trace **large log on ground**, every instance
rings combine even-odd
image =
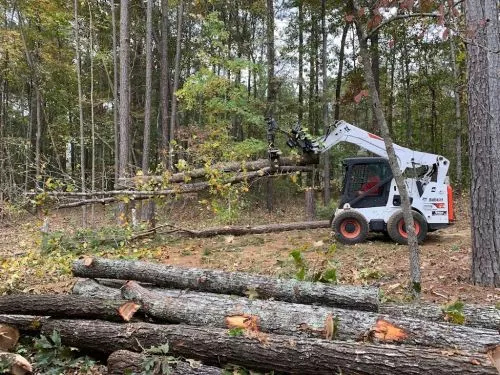
[[[277,301],[252,300],[247,298],[198,292],[185,292],[177,290],[159,289],[148,290],[130,281],[120,288],[124,299],[132,299],[141,304],[144,313],[157,321],[223,328],[238,326],[245,327],[251,324],[256,324],[262,332],[303,337],[327,337],[329,318],[336,322],[332,335],[335,339],[343,340],[406,344],[446,348],[451,347],[482,352],[487,345],[500,344],[500,337],[496,331],[429,322],[413,319],[384,316],[376,313],[319,306],[304,305]],[[102,294],[111,293],[111,297],[120,297],[113,288],[102,287],[90,280],[82,288],[75,285],[75,290],[100,290]]]
[[[44,315],[54,317],[99,319],[121,321],[128,321],[141,306],[129,301],[110,299],[98,299],[91,297],[72,295],[37,295],[20,294],[12,295],[0,296],[0,314]]]
[[[252,226],[229,226],[208,228],[200,230],[194,230],[184,231],[179,228],[180,233],[184,232],[191,237],[203,238],[221,235],[232,235],[237,236],[253,234],[260,234],[267,233],[310,229],[329,228],[331,223],[327,220],[321,221],[310,221],[300,222],[282,223],[262,225]]]
[[[497,373],[486,355],[464,351],[429,349],[425,349],[408,346],[378,345],[315,339],[303,339],[291,336],[275,335],[268,335],[258,332],[247,332],[240,336],[230,335],[227,330],[183,325],[158,325],[146,323],[129,323],[121,324],[102,321],[62,320],[48,320],[42,328],[42,332],[48,334],[56,330],[60,333],[63,344],[70,346],[109,354],[114,351],[122,349],[137,351],[154,346],[162,345],[168,342],[172,355],[200,360],[208,364],[222,365],[232,363],[252,369],[267,371],[271,370],[295,374],[341,374],[404,375],[424,374],[441,375],[493,375]]]
[[[224,294],[246,295],[250,293],[262,299],[273,298],[277,300],[308,304],[315,303],[330,306],[376,311],[378,307],[378,288],[337,285],[299,281],[292,279],[281,279],[245,273],[205,269],[187,268],[135,261],[111,260],[100,258],[94,258],[90,261],[86,259],[81,259],[74,262],[72,268],[74,276],[92,278],[104,278],[134,280],[171,288],[196,290]]]
[[[190,171],[183,172],[165,176],[137,176],[130,178],[119,178],[117,187],[122,188],[141,188],[145,185],[155,185],[162,184],[166,182],[171,183],[180,183],[199,178],[204,178],[211,173],[205,168],[197,168]],[[269,159],[259,159],[259,160],[243,162],[234,162],[222,163],[214,165],[210,169],[224,172],[255,171],[270,167],[270,163]],[[296,158],[284,157],[280,159],[280,167],[282,168],[286,167],[303,166],[310,165],[312,161],[301,158]]]
[[[444,322],[449,320],[442,306],[422,303],[423,304],[392,304],[380,305],[379,310],[381,313],[398,317],[405,317],[438,322]],[[465,320],[463,324],[467,326],[491,329],[496,330],[500,332],[500,310],[494,306],[464,305],[462,313]]]
[[[0,314],[0,324],[4,324],[9,325],[15,327],[19,330],[24,332],[31,333],[39,332],[43,323],[49,319],[49,318],[45,316],[23,315],[14,315]]]
[[[107,360],[108,375],[123,375],[128,373],[140,374],[144,372],[144,362],[152,357],[142,353],[137,353],[126,350],[118,350],[110,355]],[[224,371],[220,368],[204,365],[200,363],[190,364],[180,359],[170,364],[169,374],[174,375],[222,375]]]

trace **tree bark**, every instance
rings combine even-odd
[[[99,319],[119,321],[129,320],[131,316],[124,319],[123,315],[119,312],[120,308],[128,303],[129,301],[108,299],[98,299],[84,296],[68,295],[33,295],[21,294],[19,295],[12,295],[0,296],[0,314],[44,315],[46,316],[66,318],[76,318]]]
[[[183,289],[188,289],[225,294],[245,295],[251,291],[255,291],[261,299],[273,298],[279,300],[300,303],[315,303],[333,306],[372,311],[378,311],[378,288],[335,285],[300,281],[292,279],[278,279],[269,277],[238,272],[226,272],[219,270],[215,270],[188,268],[134,261],[109,260],[101,258],[94,258],[89,266],[85,265],[83,260],[78,260],[73,263],[73,272],[76,277],[104,278],[134,280],[151,283],[159,286]]]
[[[144,362],[148,360],[149,355],[142,353],[137,353],[126,350],[117,350],[108,357],[107,362],[108,375],[121,375],[129,373],[141,374],[144,370]],[[205,365],[198,363],[192,365],[187,363],[183,360],[178,359],[170,365],[169,374],[174,375],[222,375],[225,371],[220,368]]]
[[[95,320],[91,321],[79,320],[50,320],[43,324],[42,333],[51,334],[55,329],[59,332],[64,345],[105,353],[110,353],[122,349],[138,351],[143,347],[159,346],[168,342],[173,355],[201,360],[205,363],[220,364],[231,363],[262,371],[276,371],[301,374],[332,374],[340,371],[344,374],[402,375],[409,374],[458,375],[489,374],[493,375],[497,373],[486,355],[467,352],[445,352],[441,350],[388,345],[374,345],[313,339],[302,339],[292,336],[268,335],[257,332],[248,332],[242,336],[231,336],[226,329],[220,329],[179,325],[159,325],[144,323],[119,324]]]
[[[500,191],[498,187],[500,183],[500,77],[500,26],[497,0],[466,0],[466,19],[469,38],[467,45],[469,143],[469,150],[471,170],[471,205],[472,237],[472,279],[475,284],[500,287]]]
[[[457,63],[456,54],[455,38],[450,36],[450,54],[452,64],[451,65],[453,74],[454,86],[455,117],[456,124],[455,125],[456,130],[455,141],[455,160],[456,166],[455,171],[455,191],[460,195],[462,191],[462,128],[461,102],[460,87],[459,73],[458,71],[459,67]]]
[[[323,128],[325,135],[329,127],[328,93],[327,82],[328,84],[327,73],[327,36],[328,36],[326,24],[326,0],[321,0],[321,17],[322,39],[322,105]],[[323,174],[323,181],[324,185],[323,190],[323,202],[326,207],[331,199],[330,182],[330,162],[329,153],[328,151],[323,154],[324,161]]]
[[[81,192],[85,194],[85,151],[84,132],[83,109],[83,99],[81,77],[81,69],[80,46],[78,12],[78,1],[74,0],[74,31],[75,35],[76,69],[77,74],[78,92],[79,121],[80,137],[80,168],[81,172],[80,176]],[[85,227],[87,219],[86,211],[86,207],[82,207],[82,226]]]
[[[113,112],[114,134],[115,137],[114,142],[114,168],[115,184],[119,177],[119,137],[120,133],[119,122],[119,114],[118,109],[119,105],[118,92],[119,83],[118,85],[119,78],[117,48],[116,25],[116,19],[115,0],[111,0],[112,29],[112,44],[113,52],[112,50],[113,62]]]
[[[315,199],[314,190],[313,188],[307,188],[305,191],[305,209],[306,219],[309,221],[314,220],[316,215]],[[327,220],[328,224],[330,224],[329,220],[328,222]]]
[[[121,0],[120,5],[120,91],[119,124],[120,131],[119,164],[119,177],[123,178],[127,176],[130,150],[130,106],[129,73],[129,9],[129,0]],[[118,212],[118,222],[122,224],[126,223],[126,208],[125,203],[120,202]]]
[[[304,53],[304,7],[303,0],[298,0],[298,21],[299,35],[298,58],[298,107],[298,120],[301,125],[303,121],[304,106],[304,97],[303,93],[304,83],[303,73]]]
[[[160,68],[161,72],[160,91],[161,133],[161,140],[159,150],[159,158],[163,163],[165,169],[168,165],[168,157],[167,157],[169,145],[169,124],[168,120],[169,100],[168,93],[169,95],[169,83],[168,38],[169,25],[168,14],[168,0],[161,0],[161,33],[160,56]]]
[[[370,97],[379,128],[384,141],[388,156],[390,166],[399,192],[401,197],[401,203],[408,236],[408,241],[410,264],[410,279],[411,281],[410,290],[414,298],[418,299],[420,297],[421,287],[419,248],[414,226],[414,222],[411,208],[411,204],[402,173],[401,169],[398,163],[393,144],[381,105],[377,88],[372,69],[370,57],[367,45],[367,34],[364,25],[358,20],[356,20],[356,30],[359,43],[365,77],[371,94]],[[355,14],[358,14],[359,7],[354,5]]]
[[[343,28],[341,40],[340,49],[338,60],[338,70],[336,80],[335,100],[334,119],[336,121],[340,119],[340,106],[341,90],[343,70],[345,51],[345,47],[347,34],[350,26],[347,22]]]
[[[144,120],[143,152],[142,159],[142,169],[143,175],[147,175],[149,172],[150,138],[151,120],[151,107],[152,85],[152,26],[153,4],[153,0],[147,0],[146,21],[146,86],[145,97]],[[155,227],[154,218],[155,204],[154,200],[147,200],[142,203],[141,212],[142,220],[147,221],[150,227]]]
[[[446,322],[446,315],[443,311],[443,306],[428,304],[408,304],[404,305],[398,304],[389,304],[385,305],[381,304],[379,310],[380,313],[397,317],[404,317],[437,322]],[[489,329],[500,331],[500,310],[493,306],[465,305],[462,312],[465,318],[464,326],[466,326]]]
[[[49,318],[45,316],[23,315],[12,315],[0,314],[0,324],[6,324],[15,327],[22,332],[33,333],[37,333],[40,331],[42,324],[48,320]]]
[[[271,118],[273,117],[276,104],[277,90],[277,84],[275,74],[275,66],[274,31],[274,0],[266,0],[266,33],[267,55],[267,72],[268,76],[267,103],[266,117]],[[273,184],[271,179],[267,179],[266,184],[266,206],[268,211],[271,212],[273,208]]]
[[[177,118],[177,100],[176,93],[179,85],[180,69],[181,49],[182,33],[182,28],[184,8],[184,1],[180,0],[178,7],[177,14],[177,28],[176,49],[174,73],[174,82],[172,92],[172,108],[171,113],[169,135],[170,133],[169,150],[169,168],[173,171],[174,159],[174,140],[175,130]]]

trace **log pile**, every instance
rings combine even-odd
[[[475,307],[466,313],[473,314],[488,313],[488,319],[467,317],[465,323],[472,322],[469,326],[446,323],[436,310],[427,304],[423,310],[379,304],[377,288],[340,286],[280,279],[248,274],[178,267],[131,261],[84,258],[73,262],[74,275],[81,277],[74,286],[72,295],[17,295],[0,297],[0,324],[7,324],[23,331],[39,331],[47,335],[58,330],[63,344],[108,356],[108,374],[141,373],[145,365],[158,357],[170,366],[172,374],[222,374],[224,365],[232,364],[259,371],[301,374],[498,374],[494,364],[500,354],[500,311]],[[153,348],[161,348],[168,344],[168,353],[154,354]]]

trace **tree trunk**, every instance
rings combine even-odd
[[[316,215],[315,198],[314,189],[312,188],[307,188],[305,191],[305,215],[307,220],[309,221],[314,220]],[[329,220],[328,223],[329,225]]]
[[[390,315],[396,317],[403,317],[412,318],[436,322],[445,322],[447,318],[442,306],[429,304],[409,304],[403,305],[397,304],[389,304],[385,305],[380,305],[379,312],[383,314]],[[465,319],[464,325],[467,326],[495,330],[500,331],[500,310],[493,306],[465,305],[462,312]]]
[[[304,43],[303,39],[304,35],[304,9],[303,0],[298,0],[298,21],[299,35],[298,58],[298,71],[299,69],[298,78],[298,120],[301,125],[303,121],[304,106],[304,97],[303,93],[304,83],[303,73],[304,53]]]
[[[112,29],[112,46],[113,50],[112,54],[113,58],[113,112],[114,134],[114,168],[115,184],[119,177],[119,137],[120,133],[119,128],[119,116],[118,109],[119,105],[118,94],[119,96],[118,89],[119,74],[117,50],[116,23],[116,19],[115,0],[111,0]]]
[[[341,87],[342,83],[343,69],[345,53],[345,46],[347,34],[350,26],[347,22],[343,28],[341,40],[340,49],[338,60],[338,68],[336,80],[335,100],[334,119],[336,121],[340,119],[340,107]]]
[[[456,325],[440,324],[411,319],[400,318],[396,319],[376,313],[288,303],[287,302],[254,300],[204,293],[200,295],[194,292],[186,294],[181,291],[166,291],[162,293],[152,292],[129,280],[121,289],[123,298],[133,300],[141,305],[147,315],[161,321],[172,323],[181,323],[198,326],[208,326],[222,328],[232,328],[232,323],[238,319],[257,319],[259,330],[268,333],[297,336],[326,338],[328,333],[327,326],[328,316],[336,320],[336,326],[333,335],[335,339],[357,341],[369,336],[369,340],[380,343],[392,343],[444,348],[452,347],[462,350],[483,351],[485,346],[500,344],[500,338],[495,330],[484,330]],[[389,329],[399,330],[398,337],[393,337],[385,332]]]
[[[328,76],[327,67],[327,41],[326,12],[326,0],[321,0],[321,16],[322,38],[322,91],[323,127],[324,133],[325,135],[329,127],[328,99],[327,74]],[[330,183],[330,162],[329,153],[328,151],[323,154],[324,161],[323,174],[323,181],[324,185],[323,189],[323,202],[326,207],[331,200]]]
[[[143,144],[142,167],[143,175],[147,175],[149,171],[150,139],[151,117],[152,76],[152,24],[153,4],[153,0],[147,0],[146,21],[146,85],[145,98],[144,121],[144,135]],[[155,204],[154,200],[147,200],[142,203],[141,212],[142,220],[147,221],[150,228],[155,227],[154,218]]]
[[[374,345],[313,339],[301,339],[291,336],[269,335],[258,332],[247,332],[240,336],[229,335],[227,329],[220,329],[179,325],[159,325],[144,323],[135,323],[121,324],[101,321],[69,320],[50,320],[42,325],[42,334],[50,334],[55,330],[59,331],[63,345],[100,352],[108,354],[121,349],[139,351],[143,348],[162,345],[168,342],[172,355],[201,360],[206,363],[221,364],[232,363],[249,368],[264,371],[275,371],[302,374],[330,374],[338,372],[345,374],[401,375],[426,373],[436,375],[448,375],[498,374],[486,355],[467,352],[461,352],[456,355],[440,350],[388,345]]]
[[[168,0],[161,0],[161,33],[160,56],[160,68],[161,72],[160,91],[161,132],[161,147],[159,147],[159,158],[162,162],[165,169],[168,165],[169,133],[168,111],[169,109],[169,81],[168,40],[169,36],[168,33],[169,29],[168,10]]]
[[[230,172],[257,171],[261,169],[270,167],[269,159],[261,159],[253,161],[237,162],[220,163],[210,166],[209,169],[215,169],[222,172]],[[143,185],[150,184],[164,184],[166,178],[163,176],[136,176],[132,178],[124,178],[119,181],[119,186],[122,188],[136,188],[140,189]],[[190,171],[175,173],[168,177],[168,183],[181,183],[187,180],[191,181],[195,179],[207,177],[207,168],[198,168]],[[315,161],[304,158],[281,157],[279,161],[281,168],[285,167],[302,166],[308,165]]]
[[[373,73],[375,84],[377,91],[380,96],[380,64],[379,41],[379,33],[375,32],[370,38],[370,46],[371,68]],[[374,132],[378,129],[376,115],[372,106],[372,125],[371,123],[372,130],[370,131]]]
[[[101,258],[94,258],[89,266],[85,265],[84,260],[78,260],[73,263],[73,272],[76,277],[103,278],[134,280],[151,283],[159,286],[182,289],[189,289],[224,294],[246,295],[251,291],[257,293],[258,297],[264,299],[272,298],[279,300],[300,303],[315,303],[333,306],[372,311],[378,311],[378,288],[334,285],[301,281],[293,279],[278,279],[265,276],[236,272],[227,272],[216,270],[185,268],[134,261],[109,260]]]
[[[84,132],[83,109],[83,99],[81,77],[81,69],[80,46],[78,12],[78,0],[74,0],[74,26],[75,40],[76,62],[76,66],[78,89],[79,124],[80,134],[80,167],[81,173],[80,178],[81,188],[81,192],[85,193],[86,189],[85,184],[85,151]],[[82,225],[85,229],[87,218],[85,205],[82,209]]]
[[[144,372],[144,363],[153,357],[150,355],[142,353],[141,354],[126,350],[117,350],[108,357],[107,362],[108,375],[140,374]],[[200,363],[190,364],[180,359],[176,359],[173,363],[169,365],[169,370],[168,374],[173,375],[221,375],[225,373],[223,369],[204,365]],[[162,359],[155,354],[155,359],[161,360]]]
[[[169,168],[173,171],[174,159],[174,139],[177,117],[177,100],[176,93],[179,85],[181,52],[182,30],[184,7],[184,1],[180,0],[177,13],[177,29],[176,48],[174,78],[174,82],[172,92],[172,107],[170,123],[170,128],[169,132],[170,136],[169,147]]]
[[[268,88],[267,93],[267,106],[266,117],[271,118],[273,117],[276,104],[277,90],[277,85],[274,66],[275,62],[274,35],[274,0],[267,0],[266,27],[267,59]],[[266,184],[266,204],[267,210],[271,212],[273,208],[273,184],[271,179],[267,179]]]
[[[399,192],[401,196],[401,203],[408,236],[408,242],[410,262],[410,276],[411,284],[410,289],[413,296],[418,299],[420,297],[421,285],[419,249],[414,224],[410,201],[402,173],[395,154],[393,143],[382,109],[372,70],[369,53],[367,45],[367,35],[363,25],[358,21],[356,21],[356,28],[360,49],[365,77],[371,94],[370,96],[380,131],[384,141],[388,156],[390,166]],[[355,14],[358,14],[356,7]]]
[[[500,28],[498,16],[498,3],[494,0],[466,0],[466,17],[470,40],[467,44],[469,141],[469,149],[471,172],[472,265],[472,279],[475,284],[500,287],[500,191],[498,187],[500,183],[500,73]]]
[[[120,93],[119,124],[120,129],[119,166],[119,177],[122,178],[126,177],[128,173],[128,166],[130,150],[130,102],[129,79],[129,14],[128,10],[129,0],[121,0],[120,5]],[[118,222],[122,225],[126,223],[126,204],[120,201],[118,211]]]
[[[124,300],[103,299],[99,299],[91,297],[71,295],[34,295],[20,294],[18,295],[10,295],[0,296],[0,314],[18,314],[29,315],[50,316],[54,318],[77,318],[98,319],[118,321],[129,321],[139,306]],[[132,309],[120,313],[121,307]]]
[[[90,118],[91,122],[91,148],[92,146],[91,154],[91,190],[93,193],[96,189],[96,144],[95,140],[96,136],[95,127],[94,95],[94,45],[93,24],[93,20],[91,2],[88,2],[89,18],[89,49],[90,71],[90,110],[91,114]],[[94,227],[95,225],[95,208],[93,204],[91,207],[91,226]]]
[[[455,170],[455,190],[459,195],[462,191],[462,125],[461,106],[460,83],[458,70],[459,68],[457,62],[456,55],[455,38],[450,36],[450,54],[451,56],[453,77],[455,110],[455,120],[456,122],[455,127],[456,131],[455,140],[455,161],[456,165]]]

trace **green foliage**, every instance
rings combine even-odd
[[[45,234],[42,243],[42,253],[61,252],[70,252],[76,255],[91,251],[99,250],[102,246],[107,246],[111,248],[116,248],[123,247],[132,236],[134,232],[128,227],[104,227],[99,230],[91,229],[78,229],[73,236],[68,236],[66,233],[58,231]]]
[[[9,362],[4,358],[0,358],[0,374],[9,374],[10,372],[10,367],[11,367]]]
[[[244,332],[244,330],[243,328],[235,327],[236,328],[229,329],[228,332],[229,336],[234,337],[243,336]]]
[[[86,356],[82,357],[77,356],[79,350],[62,345],[59,332],[55,331],[49,336],[41,335],[40,338],[35,340],[34,347],[35,352],[34,359],[34,367],[41,373],[48,375],[58,375],[69,369],[78,369],[79,373],[87,373],[95,363],[95,362]]]
[[[309,281],[327,283],[338,283],[337,265],[329,259],[334,253],[336,249],[335,244],[329,247],[326,251],[317,251],[317,255],[321,258],[319,262],[308,262],[305,258],[303,253],[308,250],[308,246],[304,246],[300,248],[293,250],[290,254],[295,270],[295,279],[302,281]]]
[[[465,316],[463,311],[464,305],[463,301],[458,300],[454,302],[453,302],[442,307],[442,310],[445,316],[445,320],[446,320],[452,323],[462,325],[465,323]]]
[[[143,351],[146,356],[142,365],[143,370],[141,373],[146,375],[161,374],[170,374],[172,369],[171,365],[172,365],[179,361],[175,357],[167,355],[170,351],[168,343],[162,345],[150,348]]]
[[[256,139],[252,138],[248,138],[243,141],[234,144],[230,150],[231,156],[234,160],[246,160],[253,159],[265,156],[267,151],[267,143],[261,140]]]
[[[324,205],[321,200],[317,206],[316,209],[316,214],[318,218],[318,219],[329,220],[331,219],[335,212],[335,211],[338,207],[338,202],[335,200],[330,200],[327,205]]]

